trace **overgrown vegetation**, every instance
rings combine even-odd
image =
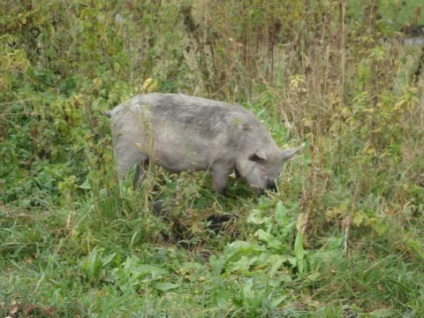
[[[416,36],[424,22],[424,13],[421,1],[352,0],[328,1],[146,1],[122,0],[26,1],[0,1],[0,213],[0,316],[18,317],[424,317],[424,86],[423,82],[424,46],[404,44],[402,30]],[[240,103],[258,115],[282,147],[307,141],[309,148],[288,165],[279,182],[279,192],[258,198],[235,178],[224,200],[211,191],[208,173],[173,175],[152,167],[141,189],[134,189],[129,182],[118,182],[112,158],[109,119],[100,114],[135,94],[153,91],[177,92]],[[152,205],[160,196],[163,207]]]

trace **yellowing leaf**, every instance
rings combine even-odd
[[[366,220],[366,216],[367,217],[365,213],[361,211],[359,211],[354,213],[352,221],[353,224],[358,227],[362,224],[363,224],[364,220]]]
[[[149,93],[153,92],[157,89],[158,83],[156,79],[155,79],[150,78],[146,79],[142,86],[142,91],[145,93]]]

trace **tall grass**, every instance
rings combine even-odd
[[[1,2],[0,81],[0,315],[14,317],[136,316],[149,317],[338,317],[349,312],[365,317],[421,317],[424,313],[423,248],[424,172],[423,50],[418,46],[405,46],[402,41],[401,26],[424,24],[419,2],[359,1],[241,1],[146,2],[114,0],[28,3],[24,1]],[[240,103],[260,117],[281,148],[307,141],[308,149],[286,167],[278,186],[280,191],[258,199],[240,180],[231,179],[227,199],[214,195],[208,173],[171,174],[153,167],[140,187],[134,187],[130,179],[119,181],[113,167],[109,120],[101,114],[134,94],[152,91],[180,92]]]

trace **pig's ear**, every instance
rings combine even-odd
[[[285,149],[281,151],[281,157],[283,161],[283,162],[287,161],[293,157],[295,155],[301,151],[302,151],[305,146],[305,143],[303,143],[300,147]]]
[[[248,158],[249,160],[257,162],[258,161],[266,161],[267,159],[267,157],[264,151],[263,150],[259,150],[249,156]]]

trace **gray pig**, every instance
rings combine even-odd
[[[173,172],[201,170],[211,170],[214,189],[220,194],[225,194],[228,178],[233,171],[247,182],[254,191],[261,195],[266,189],[276,189],[275,181],[282,169],[285,162],[301,150],[304,146],[283,150],[279,149],[269,133],[260,121],[251,113],[241,106],[179,94],[167,94],[154,93],[143,95],[138,95],[123,103],[105,114],[112,118],[112,135],[114,155],[117,162],[118,173],[123,176],[136,165],[141,171],[150,163],[155,163]]]

